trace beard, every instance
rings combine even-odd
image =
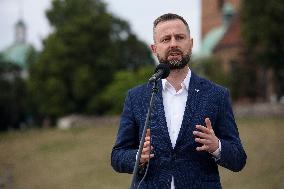
[[[171,70],[182,69],[188,64],[191,58],[191,52],[189,52],[184,55],[182,51],[178,49],[171,49],[171,50],[167,52],[166,56],[165,57],[167,58],[161,58],[158,54],[157,56],[159,63],[163,63],[169,65],[169,66]],[[168,60],[168,56],[169,57],[171,53],[177,53],[182,55],[182,58],[180,59],[176,59]]]

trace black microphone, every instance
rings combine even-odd
[[[154,73],[151,78],[150,77],[149,82],[157,81],[161,79],[163,79],[167,77],[168,77],[169,73],[170,73],[170,69],[169,65],[162,63],[161,63],[156,67],[155,71],[155,75]]]

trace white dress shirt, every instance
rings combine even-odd
[[[185,109],[188,93],[188,88],[191,75],[191,73],[190,68],[187,75],[181,85],[182,88],[178,91],[176,91],[174,87],[165,79],[162,79],[163,92],[162,90],[162,92],[165,115],[167,123],[168,130],[172,145],[173,149],[175,146],[176,142],[181,126]]]
[[[188,95],[188,89],[191,76],[191,71],[192,70],[188,69],[188,73],[186,77],[181,84],[181,88],[178,92],[175,89],[166,79],[162,79],[162,83],[163,91],[162,89],[163,102],[166,120],[167,122],[168,131],[171,141],[173,149],[175,147],[177,138],[181,127],[187,99]],[[220,157],[221,148],[220,150],[221,145],[219,140],[219,149],[212,153],[216,158]],[[172,176],[171,189],[175,189],[174,184],[174,179]]]

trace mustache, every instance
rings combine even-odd
[[[172,53],[176,53],[184,55],[183,54],[183,53],[180,49],[176,48],[173,48],[169,50],[166,55],[167,55],[167,57]]]

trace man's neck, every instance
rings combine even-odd
[[[178,91],[182,88],[181,84],[186,77],[188,73],[189,69],[188,66],[186,66],[182,69],[171,70],[171,71],[168,77],[166,78],[169,83],[174,87],[176,91]]]

